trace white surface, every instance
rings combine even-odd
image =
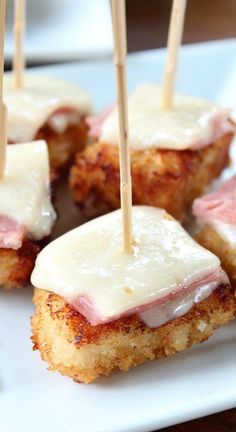
[[[109,0],[27,0],[26,30],[25,41],[25,51],[27,60],[36,62],[78,59],[98,56],[102,56],[111,54],[113,44]],[[5,52],[6,59],[11,61],[13,49],[13,35],[12,31],[13,23],[13,0],[8,0]]]
[[[72,381],[56,373],[48,372],[46,363],[42,362],[38,352],[32,352],[29,318],[33,311],[30,289],[20,292],[0,293],[0,430],[6,432],[85,432],[145,432],[236,406],[236,376],[235,372],[236,342],[236,321],[221,329],[207,342],[172,358],[151,362],[132,370],[128,373],[117,373],[90,386],[76,384]],[[181,51],[180,72],[177,89],[215,100],[224,99],[222,89],[226,88],[227,83],[236,64],[236,41],[227,41],[186,47]],[[45,68],[54,75],[78,83],[93,96],[98,109],[114,100],[113,73],[112,64],[104,61],[96,63]],[[160,79],[163,62],[163,50],[158,53],[154,51],[131,56],[128,63],[130,85],[131,89],[141,81],[156,81]],[[75,210],[73,210],[73,219],[75,224]]]

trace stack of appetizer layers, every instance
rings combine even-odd
[[[236,304],[228,277],[221,267],[219,259],[194,241],[173,217],[182,222],[186,222],[194,199],[202,194],[214,179],[218,177],[229,162],[229,150],[234,134],[234,126],[227,110],[205,100],[179,94],[175,96],[174,108],[163,112],[160,108],[160,88],[153,84],[146,84],[137,88],[128,99],[129,126],[133,188],[133,204],[134,256],[124,258],[120,249],[121,225],[121,214],[119,210],[93,220],[72,231],[53,242],[39,255],[32,279],[33,285],[37,287],[34,298],[36,313],[32,321],[35,347],[40,349],[43,358],[49,362],[51,368],[82,382],[91,382],[101,375],[106,375],[119,368],[123,370],[155,358],[172,355],[208,338],[215,329],[234,318]],[[83,212],[100,214],[120,207],[119,149],[117,109],[115,107],[101,123],[99,117],[88,118],[91,136],[96,128],[97,140],[78,153],[70,171],[70,183],[74,200]]]
[[[211,195],[199,198],[229,163],[229,151],[236,128],[230,117],[230,111],[206,100],[181,94],[174,94],[171,108],[162,107],[162,88],[155,84],[142,84],[128,98],[126,107],[124,101],[97,116],[92,116],[92,105],[87,95],[74,86],[50,78],[26,75],[21,89],[12,88],[12,77],[5,77],[4,95],[8,110],[9,161],[22,148],[35,155],[41,146],[45,158],[29,162],[31,178],[40,186],[36,173],[40,169],[40,176],[49,178],[48,158],[51,170],[56,170],[65,182],[69,181],[72,197],[78,208],[78,219],[81,211],[89,218],[101,215],[54,240],[40,251],[39,242],[27,269],[27,276],[17,281],[18,267],[27,268],[20,255],[28,249],[23,244],[49,235],[52,223],[46,230],[42,217],[50,217],[51,223],[56,218],[51,207],[45,204],[45,191],[40,194],[40,211],[36,205],[32,214],[34,222],[40,212],[40,221],[31,226],[25,222],[18,206],[15,221],[4,197],[0,214],[12,224],[10,232],[0,220],[2,247],[0,251],[0,274],[3,275],[8,264],[4,257],[14,254],[14,279],[10,274],[0,279],[4,288],[27,285],[31,274],[31,282],[35,288],[34,299],[36,310],[32,320],[34,348],[41,351],[42,358],[49,363],[50,368],[81,382],[90,383],[102,375],[108,375],[118,369],[125,370],[152,359],[172,355],[207,339],[219,327],[234,318],[236,310],[234,289],[235,223],[235,178]],[[125,216],[124,207],[120,208],[120,174],[122,170],[122,152],[119,148],[122,132],[122,123],[119,113],[128,112],[128,134],[122,134],[130,149],[133,206],[129,216],[132,223],[132,243],[130,252],[122,250],[122,222]],[[196,241],[180,225],[187,221],[191,206],[203,227]],[[25,195],[24,208],[31,210],[33,188],[30,195]],[[19,226],[22,230],[21,241],[13,243],[7,239],[15,239]],[[6,196],[4,180],[0,180],[0,195]],[[14,189],[17,199],[22,200],[22,187]],[[39,138],[45,140],[24,144],[15,143]],[[114,16],[119,1],[113,0]],[[36,234],[40,225],[41,235]],[[126,162],[129,166],[129,151]]]
[[[14,74],[5,74],[4,79],[4,100],[6,104],[8,113],[7,124],[7,150],[6,173],[5,177],[0,183],[0,206],[1,210],[0,247],[0,282],[6,288],[20,287],[30,283],[30,278],[37,254],[45,243],[49,241],[52,228],[56,218],[56,214],[50,203],[50,192],[54,192],[52,197],[56,207],[55,193],[58,179],[64,176],[68,169],[75,153],[86,145],[88,129],[84,119],[92,110],[90,99],[82,90],[71,84],[49,77],[24,74],[23,82],[21,88],[16,88]]]

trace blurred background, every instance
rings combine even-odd
[[[226,38],[231,38],[236,36],[236,0],[187,0],[187,5],[183,43],[189,43]],[[172,0],[127,0],[128,38],[128,43],[129,51],[143,50],[151,48],[164,47],[166,43],[167,34],[171,4]]]
[[[80,59],[81,60],[109,56],[112,52],[112,35],[109,4],[109,0],[26,0],[27,6],[26,51],[29,64],[45,63]],[[183,43],[189,43],[226,38],[236,37],[236,0],[188,0]],[[164,47],[166,43],[171,4],[171,0],[127,0],[128,50],[130,52],[160,47]],[[6,59],[10,62],[12,54],[12,45],[13,41],[12,34],[13,10],[14,0],[8,0],[6,50]]]

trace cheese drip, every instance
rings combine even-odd
[[[78,114],[82,116],[92,113],[92,107],[90,99],[86,93],[82,91],[79,87],[57,79],[45,76],[27,75],[24,76],[24,85],[22,89],[16,90],[13,84],[13,79],[11,74],[4,75],[4,99],[8,109],[8,142],[24,142],[33,140],[39,129],[49,120],[51,126],[56,126],[55,130],[61,132],[65,130],[68,124],[79,120]],[[58,110],[66,108],[68,112],[65,110],[64,114],[57,114]],[[56,119],[54,122],[51,117],[55,112]],[[75,111],[78,113],[76,117]]]
[[[204,284],[190,292],[183,295],[162,305],[155,306],[149,309],[145,312],[140,313],[140,318],[148,327],[152,328],[156,328],[172,320],[185,315],[188,311],[192,309],[195,304],[200,302],[208,298],[219,285],[219,281],[215,281],[207,284]],[[226,284],[228,282],[226,277],[225,281],[223,280]]]
[[[0,182],[0,215],[5,216],[17,222],[21,225],[25,227],[29,237],[38,240],[50,234],[52,226],[55,220],[55,213],[50,200],[49,165],[47,145],[44,141],[34,141],[36,142],[23,143],[16,145],[8,145],[7,149],[6,168],[4,177]]]
[[[173,108],[169,110],[164,110],[160,108],[161,94],[161,89],[158,85],[145,84],[138,87],[128,99],[129,127],[129,136],[130,146],[134,149],[139,150],[143,150],[147,148],[158,148],[178,150],[192,149],[193,150],[201,148],[210,144],[228,132],[233,132],[233,127],[228,119],[230,111],[219,106],[209,101],[195,97],[179,94],[175,95]],[[111,144],[118,145],[118,128],[117,109],[103,122],[100,140]]]
[[[38,256],[31,280],[34,286],[57,293],[73,304],[88,306],[83,314],[93,323],[106,322],[128,313],[134,313],[144,306],[149,305],[169,297],[208,275],[220,271],[220,262],[218,258],[195,242],[177,222],[163,210],[152,207],[140,206],[133,206],[133,234],[134,238],[133,255],[122,253],[121,237],[121,210],[116,211],[91,221],[71,231],[49,244]]]
[[[235,249],[236,247],[236,226],[232,224],[226,223],[219,220],[212,220],[207,223],[213,227],[213,228],[224,241],[230,244],[233,249]]]

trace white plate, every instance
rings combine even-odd
[[[27,0],[27,6],[25,48],[26,57],[28,61],[39,62],[51,62],[69,60],[75,60],[109,55],[112,51],[112,33],[109,0]],[[5,47],[5,56],[8,61],[12,59],[13,45],[13,8],[14,4],[13,0],[8,0],[7,21]]]
[[[76,384],[71,380],[56,373],[48,372],[46,363],[42,362],[38,352],[32,352],[29,318],[33,311],[31,300],[31,289],[24,291],[0,294],[0,430],[6,432],[79,432],[144,432],[174,424],[236,406],[236,378],[235,369],[236,347],[236,323],[234,322],[216,332],[215,336],[205,343],[171,358],[151,362],[132,370],[128,373],[117,373],[110,377],[101,379],[96,383],[89,386]],[[236,41],[232,40],[184,47],[181,52],[180,71],[178,89],[218,100],[224,100],[224,90],[232,80],[232,71],[235,71],[236,57]],[[58,66],[40,70],[79,83],[90,92],[99,108],[113,101],[114,95],[112,63],[104,61],[90,64]],[[130,56],[128,63],[128,73],[131,88],[141,81],[156,81],[160,79],[164,56],[164,50],[148,52]],[[74,212],[72,224],[76,223]],[[229,91],[226,98],[229,103]]]

